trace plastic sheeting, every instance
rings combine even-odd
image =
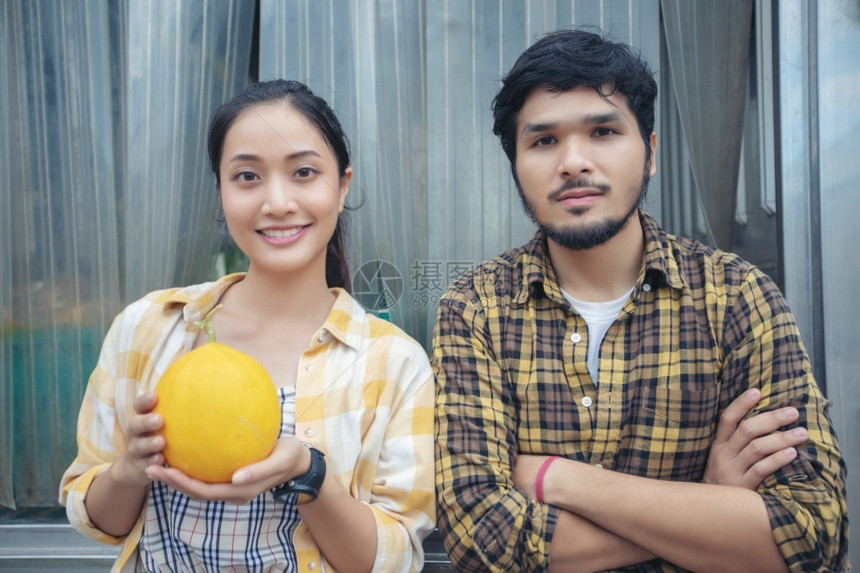
[[[753,10],[753,0],[702,0],[694,2],[679,0],[662,0],[666,40],[674,81],[674,89],[690,155],[693,173],[714,243],[724,250],[732,250],[736,208],[737,184],[741,160],[741,146],[744,130],[744,111],[747,95],[747,74]]]
[[[215,105],[247,83],[255,1],[209,2],[196,1],[62,2],[51,0],[9,0],[0,5],[0,238],[0,505],[15,507],[55,505],[60,475],[75,454],[75,420],[87,378],[95,364],[101,340],[114,315],[126,304],[149,290],[207,279],[217,246],[217,225],[212,216],[215,194],[205,155],[205,125]]]

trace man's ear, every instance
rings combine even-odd
[[[657,136],[656,132],[652,132],[649,139],[649,152],[650,160],[649,177],[653,177],[657,173],[656,153],[658,144],[657,141]]]

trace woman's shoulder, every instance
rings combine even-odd
[[[405,345],[413,347],[423,353],[423,349],[417,341],[400,327],[390,321],[379,317],[365,310],[357,300],[348,293],[340,289],[336,289],[337,298],[330,319],[333,326],[338,329],[362,337],[368,345],[377,344],[382,339],[388,339],[401,341]]]
[[[429,360],[425,349],[411,336],[400,327],[392,322],[376,316],[366,310],[349,294],[342,290],[335,293],[338,297],[327,325],[337,337],[360,353],[372,358],[368,363],[381,365],[385,364],[390,369],[396,369],[397,363],[406,368],[420,371],[419,377],[430,370]]]

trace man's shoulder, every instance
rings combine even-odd
[[[769,281],[769,277],[755,265],[736,253],[722,250],[705,244],[694,239],[662,232],[663,256],[674,265],[683,281],[692,288],[699,288],[709,285],[715,285],[729,287],[739,286],[750,279]]]

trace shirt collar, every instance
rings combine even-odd
[[[645,239],[645,249],[642,268],[635,289],[638,293],[646,279],[652,287],[657,286],[654,279],[658,279],[664,284],[676,289],[683,288],[686,284],[680,273],[678,264],[670,244],[669,236],[650,215],[640,210],[639,215]],[[538,231],[533,239],[523,247],[520,257],[520,263],[523,269],[523,280],[514,300],[518,304],[523,304],[530,298],[542,291],[545,296],[560,304],[564,304],[564,299],[553,267],[549,259],[546,236],[542,231]]]
[[[365,336],[365,325],[367,321],[366,312],[348,292],[340,288],[332,288],[332,293],[336,295],[336,299],[328,316],[315,337],[311,347],[320,344],[326,344],[328,334],[356,351],[360,348]]]
[[[674,242],[671,236],[665,232],[655,220],[641,209],[639,213],[645,239],[645,253],[643,263],[643,272],[638,281],[640,285],[646,275],[654,275],[659,277],[663,283],[675,289],[681,289],[686,287],[686,282],[681,275],[679,265],[675,255]]]
[[[225,291],[231,286],[244,278],[245,273],[234,273],[220,278],[214,282],[180,288],[168,297],[166,305],[183,305],[183,317],[186,323],[191,325],[203,319],[215,306]]]
[[[337,298],[325,321],[314,337],[312,347],[327,343],[330,336],[355,349],[360,347],[364,330],[363,326],[366,321],[366,313],[350,294],[341,288],[334,288],[330,290]],[[182,288],[170,295],[166,301],[167,305],[182,305],[186,328],[191,328],[215,307],[219,299],[228,288],[245,277],[245,273],[235,273],[222,277],[214,282]]]

